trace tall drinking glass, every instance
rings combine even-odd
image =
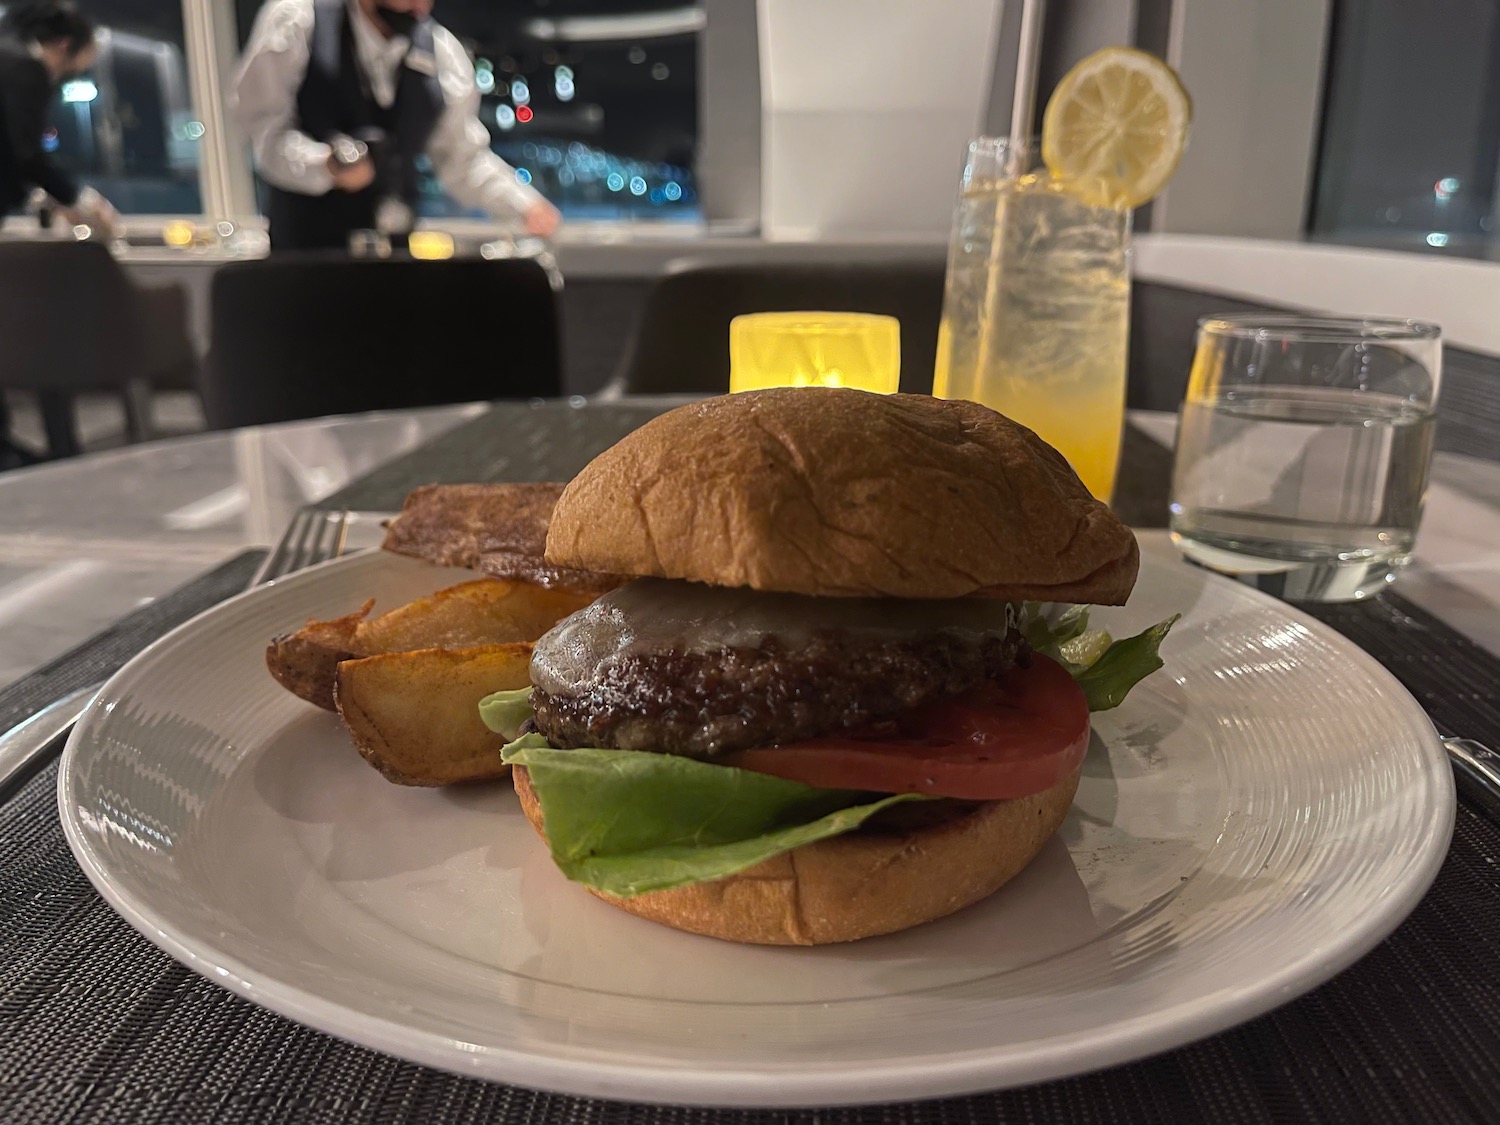
[[[1405,320],[1245,316],[1204,319],[1179,423],[1171,505],[1172,537],[1186,557],[1287,598],[1345,601],[1364,596],[1390,583],[1410,557],[1422,512],[1435,430],[1435,411],[1441,376],[1441,338],[1437,326]]]
[[[1030,428],[1063,453],[1092,494],[1107,501],[1113,492],[1124,420],[1129,306],[1129,211],[1090,203],[1101,195],[1055,179],[1036,160],[1034,148],[998,138],[980,138],[970,143],[951,239],[935,374],[934,395],[980,401]]]

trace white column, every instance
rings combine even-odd
[[[770,239],[809,240],[851,237],[946,239],[967,141],[981,130],[988,99],[1003,0],[758,0],[762,122],[762,231]]]
[[[193,106],[206,130],[200,142],[203,209],[208,219],[244,219],[255,215],[257,210],[246,142],[229,123],[227,90],[238,54],[234,0],[182,0],[186,53]]]
[[[1177,69],[1195,104],[1188,148],[1175,175],[1152,206],[1152,231],[1212,234],[1296,240],[1301,236],[1313,174],[1322,97],[1330,0],[1174,0],[1168,61]]]

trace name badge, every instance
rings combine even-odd
[[[435,56],[432,52],[424,50],[413,50],[406,55],[405,65],[416,72],[431,77],[438,77],[438,65]]]

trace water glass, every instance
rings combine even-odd
[[[1172,539],[1189,559],[1285,598],[1332,601],[1362,598],[1390,584],[1410,558],[1422,514],[1435,431],[1435,410],[1441,378],[1441,336],[1436,325],[1400,319],[1354,319],[1251,315],[1208,318],[1200,322],[1196,354],[1179,420],[1171,504]]]

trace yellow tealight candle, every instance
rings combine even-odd
[[[419,230],[411,233],[408,240],[409,251],[412,257],[421,260],[445,260],[453,257],[455,250],[454,239],[443,231]]]
[[[193,223],[181,220],[173,220],[164,224],[162,231],[163,240],[166,245],[175,248],[185,248],[191,246],[196,236],[196,229]]]
[[[746,314],[733,318],[730,326],[731,392],[785,386],[819,386],[846,387],[887,394],[897,391],[900,367],[899,324],[897,318],[871,314],[809,311]]]

